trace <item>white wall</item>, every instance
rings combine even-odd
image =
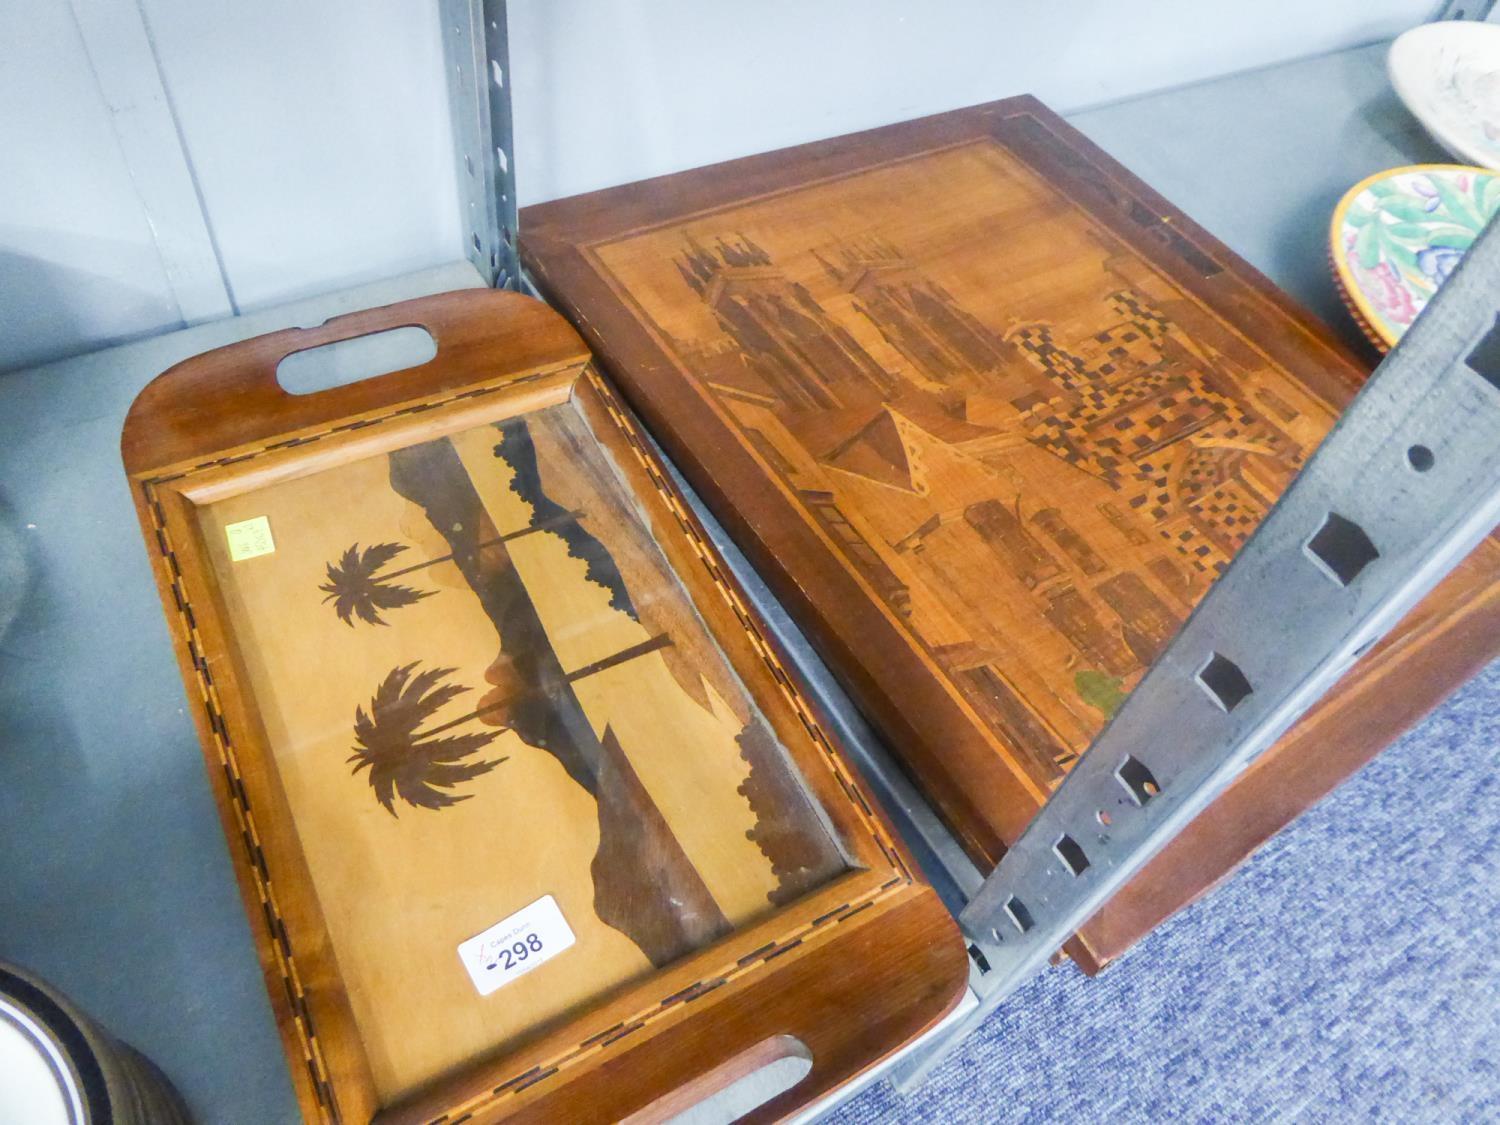
[[[368,281],[462,257],[440,35],[435,1],[404,0],[140,0],[153,34],[162,70],[199,183],[234,299],[240,308],[251,308]]]
[[[526,204],[1020,93],[1034,93],[1058,111],[1066,112],[1240,70],[1391,37],[1432,15],[1434,0],[924,0],[734,0],[510,0],[519,200]]]
[[[180,320],[147,220],[141,208],[70,10],[62,0],[0,0],[0,369],[83,349],[92,343],[175,326]]]
[[[0,0],[0,370],[51,359],[224,311],[248,309],[462,257],[435,0]],[[1429,16],[1435,0],[926,0],[510,0],[520,201],[532,202],[1030,90],[1063,111],[1389,36]]]
[[[0,0],[0,372],[182,325],[205,307],[180,267],[186,258],[207,259],[223,298],[220,316],[462,258],[436,3],[421,0]],[[187,190],[163,190],[162,168],[178,164]],[[148,75],[144,93],[130,78]]]

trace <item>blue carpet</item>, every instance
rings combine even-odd
[[[1223,886],[1164,926],[1094,981],[1069,966],[1049,971],[1022,990],[922,1087],[903,1098],[882,1082],[831,1116],[842,1125],[875,1122],[1285,1121],[1500,1122],[1500,663],[1494,664],[1428,719],[1267,845]]]

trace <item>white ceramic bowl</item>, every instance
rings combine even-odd
[[[15,967],[0,963],[0,1125],[188,1125],[187,1110],[160,1070],[127,1045],[109,1037],[53,988]]]
[[[1471,21],[1448,21],[1421,25],[1399,36],[1392,45],[1388,58],[1388,74],[1399,96],[1437,142],[1468,163],[1500,170],[1500,25]]]
[[[87,1119],[77,1077],[61,1045],[26,1011],[0,995],[0,1125],[84,1125]]]

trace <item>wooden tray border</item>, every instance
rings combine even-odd
[[[688,985],[635,1009],[630,1015],[499,1081],[492,1081],[502,1067],[481,1062],[467,1066],[452,1082],[442,1078],[406,1101],[378,1109],[376,1118],[419,1119],[403,1110],[432,1100],[444,1088],[485,1070],[489,1090],[451,1105],[432,1122],[462,1122],[536,1086],[718,989],[750,975],[798,947],[903,892],[919,891],[950,930],[957,963],[967,968],[956,928],[925,884],[825,732],[814,705],[802,695],[771,640],[723,567],[704,531],[663,472],[621,402],[590,362],[560,364],[443,396],[420,399],[380,412],[135,478],[143,526],[163,567],[177,625],[222,777],[222,792],[233,815],[245,868],[250,875],[305,1074],[322,1120],[340,1122],[342,1113],[258,831],[217,685],[210,669],[172,534],[174,521],[162,505],[163,493],[171,493],[185,507],[194,503],[172,486],[180,481],[370,427],[570,375],[570,388],[584,380],[603,406],[604,416],[622,438],[773,680],[845,800],[846,812],[888,867],[853,868],[794,903],[732,933],[726,938],[611,994],[618,999],[649,990],[656,979],[676,977],[687,966],[713,961],[716,949],[736,944],[818,904],[824,909],[741,956],[716,963]],[[857,864],[876,858],[841,817],[836,817]],[[501,1054],[495,1063],[531,1054],[554,1037],[547,1032]],[[960,973],[949,1001],[927,1023],[936,1023],[961,997],[967,974]],[[592,1021],[592,1009],[562,1022],[560,1031]],[[830,907],[821,902],[837,890],[844,901]],[[829,789],[817,785],[814,798],[825,803]]]

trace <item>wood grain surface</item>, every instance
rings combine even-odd
[[[618,383],[910,767],[976,861],[991,866],[1094,737],[1330,428],[1366,370],[1252,269],[1036,102],[1021,98],[528,208],[522,254],[548,297],[577,324]],[[1184,904],[1499,650],[1494,592],[1500,549],[1488,541],[1393,637],[1085,930],[1070,952],[1094,969]]]
[[[813,1070],[780,1104],[788,1111],[873,1063],[949,1010],[967,980],[963,943],[935,895],[920,882],[621,407],[560,319],[523,297],[482,292],[444,295],[235,346],[179,365],[145,390],[126,423],[124,453],[233,854],[304,1114],[311,1120],[605,1119],[666,1114],[677,1091],[730,1081],[788,1035],[812,1052]],[[439,355],[425,367],[294,399],[275,384],[275,361],[291,350],[412,322],[434,333]],[[475,988],[458,955],[459,944],[549,894],[575,937],[572,946],[488,995]],[[252,551],[237,548],[239,528],[263,522]],[[226,419],[214,403],[240,403]]]

